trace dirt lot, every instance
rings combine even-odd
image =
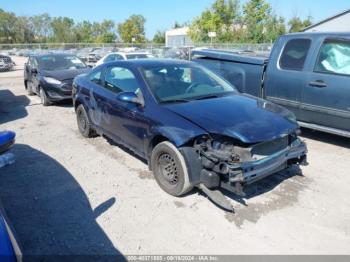
[[[251,188],[251,197],[245,200],[246,205],[231,196],[236,213],[231,215],[216,207],[202,195],[195,192],[183,198],[174,198],[161,191],[144,163],[125,150],[101,137],[88,140],[81,137],[77,130],[74,111],[71,105],[57,105],[45,108],[41,105],[38,97],[27,97],[24,89],[21,66],[16,71],[0,74],[0,129],[14,130],[17,134],[17,142],[12,150],[17,156],[16,164],[0,169],[0,198],[17,233],[25,254],[126,254],[350,254],[350,202],[349,198],[350,172],[350,139],[304,130],[303,136],[309,147],[309,166],[304,168],[301,175],[294,170],[265,180]],[[17,64],[24,62],[17,59]]]

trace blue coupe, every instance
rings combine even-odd
[[[306,146],[297,136],[299,128],[294,115],[286,109],[261,99],[238,93],[234,87],[211,71],[195,63],[175,60],[149,60],[123,61],[102,64],[88,74],[78,76],[73,82],[73,98],[79,130],[84,137],[90,137],[96,135],[104,135],[132,150],[138,155],[147,160],[157,182],[162,189],[171,195],[179,196],[188,192],[194,187],[199,187],[209,195],[218,188],[222,187],[240,195],[244,195],[244,185],[249,184],[294,165],[306,164]]]

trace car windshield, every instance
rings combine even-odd
[[[40,69],[45,70],[51,71],[58,70],[72,69],[73,70],[78,69],[82,69],[87,67],[78,57],[69,55],[70,56],[54,55],[46,55],[48,56],[44,56],[38,57],[38,65]]]
[[[175,65],[153,66],[143,67],[141,70],[148,85],[155,98],[159,103],[186,102],[193,100],[204,99],[208,99],[226,95],[236,92],[236,88],[231,85],[212,72],[200,66],[188,64],[184,64],[182,65]]]
[[[129,60],[138,59],[143,59],[148,58],[148,55],[146,54],[129,54],[127,56],[126,54],[126,58]]]

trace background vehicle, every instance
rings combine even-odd
[[[77,77],[73,85],[73,101],[76,111],[79,130],[83,136],[90,137],[97,133],[105,135],[129,148],[148,162],[160,187],[169,194],[179,196],[189,191],[195,186],[200,187],[213,201],[217,201],[219,192],[210,190],[222,187],[244,196],[242,187],[287,168],[292,164],[306,164],[306,145],[297,138],[298,125],[293,114],[281,107],[263,100],[240,94],[228,83],[209,70],[195,63],[173,60],[145,60],[122,61],[104,64],[94,69],[90,74]],[[220,205],[228,209],[228,205],[219,201]]]
[[[106,55],[97,62],[96,65],[97,66],[107,62],[111,62],[120,60],[124,60],[143,59],[150,58],[154,57],[150,54],[146,52],[114,52]]]
[[[0,71],[9,71],[13,69],[14,65],[15,65],[10,56],[2,55],[0,55]]]
[[[29,57],[28,61],[25,65],[24,76],[24,81],[25,87],[29,95],[33,95],[36,94],[40,96],[43,105],[47,106],[54,102],[73,98],[72,97],[72,85],[74,77],[80,74],[86,73],[90,71],[90,68],[76,56],[64,54],[47,54],[43,55],[38,55]]]
[[[349,90],[350,70],[350,33],[298,33],[281,36],[275,44],[271,53],[270,58],[258,57],[253,54],[249,56],[225,51],[205,50],[193,50],[193,60],[211,69],[229,81],[241,92],[264,98],[275,103],[283,106],[294,112],[301,126],[344,136],[350,137],[350,94]]]

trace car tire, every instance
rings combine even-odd
[[[51,105],[51,102],[49,101],[45,92],[41,87],[39,92],[41,101],[41,102],[43,106],[47,106]]]
[[[35,95],[35,93],[33,91],[32,83],[27,81],[25,84],[27,92],[28,95],[31,96]]]
[[[178,197],[183,195],[187,193],[193,189],[193,187],[189,181],[188,171],[184,157],[181,153],[172,143],[166,141],[159,144],[153,149],[151,159],[151,166],[156,180],[159,186],[167,193],[174,196]]]
[[[78,128],[81,134],[86,138],[90,138],[95,136],[95,132],[92,126],[86,111],[83,105],[79,105],[76,110],[76,113]]]

